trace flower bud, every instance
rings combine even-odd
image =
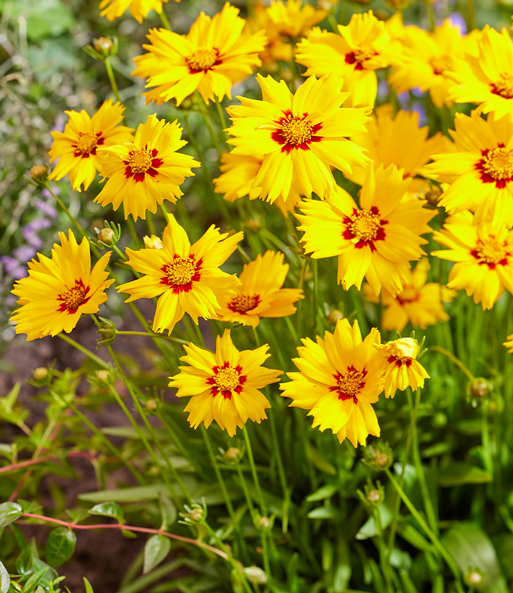
[[[393,464],[393,451],[387,443],[378,442],[377,444],[366,447],[364,455],[365,455],[364,462],[373,469],[379,471],[387,469]]]
[[[327,317],[327,318],[329,322],[334,324],[338,321],[343,319],[344,317],[343,313],[336,309],[332,309],[334,310],[331,310]]]
[[[238,462],[241,456],[241,450],[235,447],[230,447],[225,453],[224,455],[227,461],[232,462]]]
[[[441,196],[442,190],[438,187],[435,186],[428,191],[427,191],[424,197],[431,206],[436,207],[437,207]]]
[[[258,232],[259,231],[261,227],[261,223],[259,219],[255,218],[251,219],[248,219],[245,223],[246,228],[250,231],[254,232]]]
[[[44,367],[39,367],[34,370],[33,375],[33,380],[38,382],[43,381],[48,377],[48,369]]]
[[[201,521],[203,518],[203,509],[199,508],[195,508],[191,510],[192,511],[188,514],[188,518],[192,521],[197,522]]]
[[[98,53],[110,55],[110,53],[113,49],[114,45],[110,39],[105,37],[101,37],[93,40],[93,47]]]
[[[476,587],[482,584],[483,579],[484,575],[479,569],[471,569],[464,577],[464,579],[467,585],[468,585],[472,588]]]
[[[39,184],[43,184],[46,182],[48,175],[48,170],[46,166],[42,165],[35,165],[30,169],[30,173],[33,181]]]
[[[274,516],[270,517],[263,516],[259,516],[255,519],[254,523],[256,528],[260,531],[267,532],[271,530],[274,524]]]
[[[304,280],[307,281],[312,280],[314,276],[312,271],[310,269],[306,269],[304,275]]]
[[[266,585],[268,581],[267,574],[259,567],[255,566],[252,566],[244,568],[244,572],[248,580],[252,583],[259,585]]]
[[[149,399],[148,401],[147,399],[145,406],[148,411],[152,412],[156,410],[157,408],[157,401],[154,399]]]
[[[482,398],[486,396],[490,391],[492,387],[491,383],[483,378],[479,377],[471,381],[468,387],[470,395],[475,398]]]
[[[380,502],[382,496],[379,490],[374,489],[369,491],[368,491],[366,495],[366,498],[369,502],[374,503]]]
[[[112,374],[109,370],[105,369],[102,369],[97,371],[96,376],[96,381],[99,386],[104,387],[105,387],[112,384],[113,380]]]
[[[97,240],[107,245],[111,245],[115,243],[115,233],[112,229],[105,227],[107,228],[102,228],[97,234]]]
[[[144,236],[143,239],[145,247],[145,248],[150,249],[163,249],[163,243],[161,239],[155,235],[150,235],[152,236]]]

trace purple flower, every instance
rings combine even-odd
[[[426,92],[421,90],[419,87],[414,87],[416,88],[411,89],[411,94],[412,92],[413,96],[418,97],[420,98],[425,96],[426,94]]]
[[[27,245],[23,245],[13,250],[13,254],[19,262],[25,263],[34,257],[37,251],[32,247]]]
[[[406,109],[408,108],[409,100],[409,93],[410,92],[407,91],[400,93],[397,94],[397,98],[401,108]]]
[[[6,274],[10,275],[15,279],[20,279],[27,276],[27,271],[26,266],[22,265],[17,259],[12,258],[8,256],[1,256],[0,259],[4,267]]]
[[[422,126],[426,125],[427,121],[426,109],[423,104],[416,102],[412,105],[411,111],[413,112],[417,112],[419,115],[419,121],[418,123],[419,127],[424,127]]]
[[[44,218],[39,218],[32,221],[27,225],[23,229],[23,231],[27,230],[27,232],[36,232],[51,226],[51,222]]]
[[[39,210],[45,215],[51,218],[56,218],[57,216],[57,211],[49,204],[48,204],[42,200],[38,200],[34,203],[38,210]]]
[[[461,35],[465,35],[467,32],[467,26],[464,18],[461,13],[457,12],[453,12],[448,18],[448,19],[453,25],[459,29]]]

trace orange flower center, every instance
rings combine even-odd
[[[78,136],[78,140],[75,146],[75,153],[82,155],[88,155],[91,153],[95,154],[100,139],[101,133],[98,135],[90,130],[89,132],[79,132]]]
[[[437,56],[430,59],[429,62],[433,70],[434,74],[438,75],[442,75],[444,71],[449,68],[449,56],[444,55],[442,56]]]
[[[419,300],[421,294],[412,286],[405,286],[402,292],[397,295],[396,298],[399,302],[401,304],[414,302]]]
[[[360,241],[365,241],[367,242],[376,239],[379,230],[381,226],[381,221],[378,215],[366,210],[360,210],[355,218],[353,218],[349,226],[353,236],[352,242],[357,243]]]
[[[501,244],[496,238],[492,236],[483,241],[479,241],[476,249],[473,255],[479,259],[481,263],[495,265],[503,262],[509,254],[506,250],[504,242]]]
[[[308,142],[312,138],[313,126],[311,122],[306,121],[303,117],[290,115],[282,124],[281,136],[286,143],[293,146],[301,145]]]
[[[229,367],[220,369],[214,377],[214,384],[218,387],[220,391],[231,391],[237,388],[240,384],[239,380],[240,376],[236,369]]]
[[[133,174],[139,174],[144,173],[151,168],[153,159],[148,149],[137,149],[130,152],[127,161],[128,166],[130,167]]]
[[[218,58],[219,54],[218,49],[202,49],[200,48],[195,51],[189,56],[185,58],[187,64],[190,70],[194,72],[205,71],[210,69],[216,62]]]
[[[494,93],[508,99],[513,98],[513,75],[509,73],[501,74],[499,79],[496,83],[492,85]]]
[[[357,403],[357,397],[365,385],[364,377],[367,374],[365,370],[361,371],[357,371],[353,366],[347,368],[346,373],[337,375],[338,385],[339,399],[343,400],[353,399],[354,403]]]
[[[482,171],[483,171],[495,180],[502,180],[511,178],[513,175],[513,157],[512,152],[503,147],[489,150],[484,157],[481,167]]]
[[[258,304],[260,299],[258,295],[251,296],[242,294],[243,295],[238,295],[232,299],[228,306],[229,309],[235,312],[238,312],[243,314],[255,308]]]
[[[189,284],[193,279],[193,278],[196,273],[196,264],[193,259],[177,257],[172,263],[166,266],[166,271],[169,283],[176,286],[181,286]]]

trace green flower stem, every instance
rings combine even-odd
[[[271,568],[269,558],[269,548],[267,540],[267,532],[261,532],[261,537],[262,551],[264,570],[268,577],[272,577]]]
[[[288,521],[288,514],[285,512],[288,507],[289,497],[290,495],[287,483],[281,451],[277,434],[274,414],[274,410],[272,407],[268,412],[271,429],[271,435],[273,446],[273,450],[277,463],[281,486],[284,498],[284,507],[282,527],[283,533],[287,533]]]
[[[266,515],[267,513],[267,509],[264,501],[254,460],[251,444],[248,432],[246,426],[244,425],[242,430],[244,435],[248,456],[258,498],[261,509],[261,514]]]
[[[156,235],[156,230],[152,213],[148,211],[146,214],[146,220],[148,227],[148,228],[150,235]]]
[[[371,504],[371,513],[375,523],[377,532],[377,539],[381,568],[381,570],[385,578],[386,588],[387,593],[393,593],[394,591],[391,581],[390,568],[391,566],[388,558],[386,545],[384,540],[379,509],[373,504]]]
[[[388,468],[385,471],[390,481],[403,502],[414,518],[420,525],[435,547],[440,553],[453,575],[459,588],[461,587],[461,577],[459,569],[451,555],[436,535],[427,524],[423,517],[419,513],[414,506]]]
[[[439,346],[434,345],[429,347],[429,350],[438,352],[444,355],[463,371],[470,381],[473,381],[475,378],[465,365],[455,356],[449,351]]]
[[[137,234],[133,220],[129,217],[126,221],[128,227],[136,248],[139,249],[140,247],[140,243],[139,238]]]
[[[167,30],[172,31],[169,21],[163,9],[162,10],[159,14],[159,16],[163,25]]]
[[[202,153],[199,147],[193,134],[190,126],[189,117],[189,112],[183,110],[184,123],[188,138],[196,153],[197,157],[201,164],[202,169],[206,180],[212,191],[214,193],[214,188],[211,175],[207,165],[203,158]]]
[[[473,0],[466,0],[467,14],[467,23],[468,31],[472,31],[477,28],[476,27],[476,22],[475,11],[474,7]]]
[[[297,321],[297,336],[301,338],[302,332],[303,311],[304,307],[303,302],[304,298],[298,302]],[[309,259],[305,258],[301,270],[299,280],[299,284],[298,288],[303,289],[304,281],[306,270],[308,264],[308,260]]]
[[[204,102],[201,96],[196,95],[197,103],[201,112],[207,128],[211,137],[213,143],[219,154],[219,159],[223,151],[218,136],[213,128],[210,117],[210,114],[206,107]]]
[[[105,67],[113,93],[117,102],[120,102],[119,93],[117,85],[112,67],[110,63],[109,57],[105,57],[103,61],[104,61]]]
[[[252,518],[254,515],[254,507],[245,478],[244,474],[240,466],[240,463],[237,463],[236,466],[237,471],[241,484],[248,507],[250,511]]]
[[[56,335],[58,337],[72,346],[84,354],[89,358],[95,362],[104,369],[109,369],[109,365],[104,361],[86,348],[65,334],[61,333]]]
[[[219,100],[217,96],[215,99],[215,103],[217,112],[220,122],[222,132],[224,140],[226,141],[227,137],[227,133],[226,131],[228,127],[220,100]]]
[[[116,335],[123,335],[144,336],[154,338],[163,339],[177,343],[183,345],[189,344],[189,341],[176,338],[169,336],[158,334],[151,332],[129,331],[116,331]]]
[[[163,202],[160,206],[162,212],[164,216],[167,225],[170,219],[170,215],[167,210]]]
[[[314,283],[313,300],[313,326],[314,332],[316,332],[318,311],[318,293],[319,289],[318,266],[318,262],[317,258],[312,260],[313,266]]]

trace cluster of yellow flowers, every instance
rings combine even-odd
[[[273,0],[270,7],[257,4],[248,23],[230,3],[211,19],[202,12],[186,36],[164,29],[152,29],[133,75],[147,79],[146,103],[173,101],[178,106],[197,91],[205,103],[231,98],[231,87],[261,66],[268,71],[285,59],[307,67],[301,85],[256,74],[262,100],[238,97],[239,103],[228,107],[231,152],[223,154],[214,189],[230,202],[246,196],[277,204],[285,216],[295,212],[305,254],[315,259],[338,256],[337,282],[347,289],[354,285],[368,301],[385,305],[381,329],[402,331],[408,322],[422,329],[449,318],[442,305],[462,289],[485,309],[491,308],[505,290],[513,292],[513,45],[507,31],[500,33],[488,27],[464,36],[448,20],[431,32],[402,24],[399,12],[387,21],[378,20],[371,11],[353,16],[348,24],[330,33],[315,26],[328,14],[296,0]],[[257,327],[261,317],[291,316],[303,295],[301,289],[283,288],[288,270],[282,254],[268,251],[246,265],[238,278],[219,269],[236,249],[244,234],[222,234],[213,225],[192,246],[185,231],[170,214],[162,237],[149,237],[143,250],[126,249],[127,263],[139,277],[116,288],[133,300],[158,297],[153,332],[171,331],[187,312],[196,324],[201,317]],[[74,190],[88,189],[99,171],[105,185],[94,201],[117,210],[123,204],[125,218],[143,219],[166,200],[174,202],[182,196],[180,186],[200,163],[177,151],[185,145],[178,122],[168,123],[152,115],[135,131],[122,125],[124,106],[109,100],[92,116],[71,111],[64,132],[53,132],[50,162],[58,161],[49,178],[57,181],[68,174]],[[392,398],[397,389],[422,387],[427,374],[417,360],[418,343],[406,337],[381,345],[377,328],[362,340],[360,328],[344,319],[317,341],[304,339],[294,363],[300,372],[289,373],[290,382],[280,385],[284,395],[314,416],[314,426],[332,430],[342,440],[365,444],[367,435],[380,435],[373,405],[382,393]],[[227,329],[212,353],[189,344],[181,372],[171,382],[181,396],[192,396],[186,408],[191,426],[216,422],[231,435],[249,419],[260,423],[270,403],[259,389],[280,379],[281,371],[262,368],[269,347],[238,352]],[[29,264],[29,275],[14,286],[21,306],[13,315],[16,331],[33,339],[73,329],[82,313],[94,313],[106,299],[108,253],[91,270],[88,240],[78,244],[71,230],[54,249],[51,260],[42,255]],[[437,109],[468,102],[478,105],[471,115],[457,114],[451,139],[419,127],[418,115],[383,105],[375,108],[379,71],[387,69],[389,86],[399,93],[417,88],[428,93]],[[112,21],[128,8],[140,23],[152,8],[161,14],[164,0],[101,0],[102,13]],[[430,254],[453,263],[447,287],[427,281],[430,265],[423,247],[428,233],[445,249]],[[336,183],[337,171],[360,187],[357,201]],[[429,223],[438,212],[449,214],[440,230],[434,232]]]

